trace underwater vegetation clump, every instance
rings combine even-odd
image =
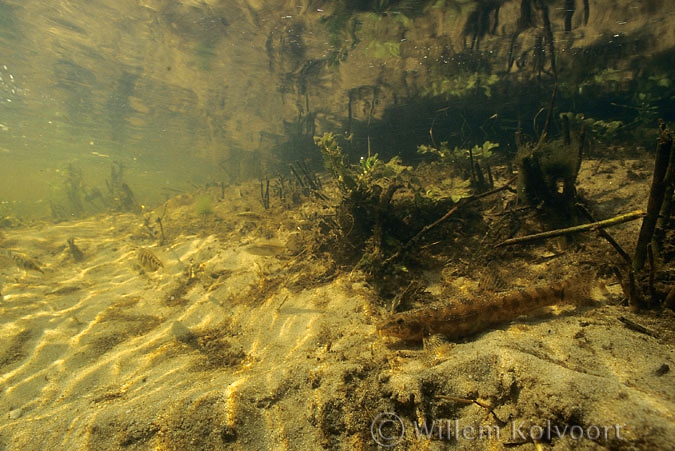
[[[449,186],[467,186],[467,183],[471,185],[479,192],[494,186],[490,165],[490,161],[493,155],[493,150],[500,147],[499,143],[494,143],[490,141],[486,141],[481,145],[475,145],[471,148],[461,149],[456,146],[451,150],[447,141],[443,141],[438,148],[431,145],[419,145],[416,152],[423,155],[432,155],[438,158],[439,162],[446,166],[449,174],[458,174],[461,178],[460,183],[454,182]],[[469,193],[466,191],[463,193],[455,193],[452,198],[456,201],[463,197],[467,197]],[[454,179],[444,179],[444,184],[448,185],[448,181]]]
[[[341,246],[344,261],[357,260],[364,264],[366,260],[382,258],[383,249],[403,238],[400,234],[406,227],[391,207],[392,198],[396,192],[404,187],[403,181],[407,167],[403,166],[397,157],[386,163],[380,160],[376,154],[362,158],[357,165],[348,164],[346,156],[333,133],[326,133],[320,137],[316,137],[315,141],[323,156],[325,165],[333,176],[342,194],[342,199],[337,209],[333,232]]]
[[[54,220],[59,221],[80,217],[107,210],[118,212],[140,213],[144,208],[137,200],[125,177],[125,166],[120,162],[115,161],[111,164],[110,177],[104,181],[106,185],[103,189],[88,183],[82,168],[72,163],[63,172],[65,176],[61,186],[55,186],[54,198],[50,199],[50,205],[51,215]]]
[[[198,217],[205,218],[214,214],[213,203],[211,199],[208,195],[204,195],[197,198],[194,204],[194,212]]]
[[[59,199],[50,199],[50,207],[52,218],[58,221],[81,217],[97,207],[104,206],[105,201],[101,192],[98,188],[89,186],[85,181],[82,168],[70,162],[63,173],[65,176],[61,185],[56,185],[54,188]]]
[[[563,115],[562,120],[564,130],[562,139],[546,141],[545,133],[537,143],[528,142],[519,131],[516,137],[517,152],[516,159],[518,167],[518,188],[519,198],[526,203],[539,209],[545,221],[554,228],[573,225],[576,220],[576,181],[581,166],[585,135],[583,126],[575,143],[571,138],[567,116]]]
[[[418,146],[418,153],[434,156],[437,161],[404,167],[398,158],[383,163],[376,154],[361,158],[358,164],[350,164],[336,137],[329,133],[315,139],[342,195],[332,220],[324,221],[324,230],[328,232],[323,249],[331,254],[340,266],[361,270],[378,289],[382,298],[393,297],[389,308],[392,313],[430,295],[424,292],[423,272],[443,264],[479,265],[508,257],[503,248],[518,246],[555,237],[565,237],[566,243],[558,242],[564,252],[574,243],[582,242],[581,232],[597,230],[617,251],[622,261],[612,269],[620,280],[625,296],[634,310],[664,306],[675,307],[675,289],[663,283],[666,267],[675,257],[671,215],[675,175],[671,162],[672,137],[664,122],[660,124],[656,164],[647,210],[625,211],[609,219],[595,220],[588,199],[576,193],[586,140],[583,124],[577,133],[570,131],[570,119],[564,114],[559,116],[563,133],[559,138],[549,140],[546,130],[537,140],[527,138],[520,130],[516,135],[517,152],[510,164],[496,165],[494,179],[490,169],[490,182],[498,180],[499,187],[490,189],[477,183],[480,178],[476,174],[482,164],[487,168],[498,144],[489,141],[468,149],[451,148],[444,142],[438,148],[428,144]],[[629,255],[605,228],[644,218],[634,256]],[[426,317],[439,311],[432,309],[418,314],[433,326],[435,319]],[[404,338],[421,336],[407,330],[391,333]],[[542,230],[545,232],[527,234],[528,230]],[[400,328],[397,322],[391,330]],[[521,252],[528,253],[526,245]]]
[[[476,72],[469,74],[460,74],[453,76],[444,77],[439,80],[434,80],[430,85],[422,94],[429,97],[441,97],[445,98],[458,97],[480,94],[488,98],[492,97],[492,92],[494,88],[500,81],[499,76],[495,74],[484,74]]]
[[[604,144],[612,144],[624,141],[629,135],[627,126],[623,121],[615,120],[608,121],[599,119],[595,119],[584,114],[567,112],[561,115],[566,116],[569,120],[570,127],[577,129],[583,128],[592,140]]]
[[[444,221],[443,214],[472,195],[471,180],[463,178],[446,166],[437,164],[427,165],[421,170],[404,165],[397,156],[386,162],[379,159],[377,154],[362,157],[357,164],[350,164],[335,135],[326,133],[315,141],[323,156],[326,167],[333,176],[341,192],[341,196],[334,219],[325,224],[330,234],[326,245],[339,264],[359,268],[381,282],[381,289],[387,280],[400,279],[392,285],[403,283],[408,277],[407,258],[418,253],[417,242],[421,230],[435,236],[426,226]],[[445,239],[456,235],[465,227],[481,230],[477,217],[471,215],[468,209],[457,216],[457,220],[466,222],[446,229],[440,226]]]
[[[580,232],[604,228],[643,217],[644,213],[638,210],[599,221],[593,218],[583,196],[578,195],[576,187],[586,146],[585,124],[570,120],[568,113],[557,116],[563,134],[555,139],[549,139],[546,128],[538,138],[529,138],[519,129],[515,137],[517,151],[510,161],[504,161],[510,156],[498,154],[499,144],[489,140],[469,148],[450,147],[447,143],[418,145],[418,154],[434,157],[432,162],[423,162],[414,167],[403,164],[398,157],[384,162],[375,154],[366,155],[351,165],[337,138],[331,132],[315,138],[327,169],[332,176],[341,194],[334,216],[325,219],[323,224],[326,240],[322,248],[333,256],[338,265],[364,271],[385,296],[411,286],[409,296],[419,296],[420,271],[462,256],[469,261],[489,261],[504,257],[502,247],[559,236],[571,243]],[[633,281],[626,289],[627,296],[634,297],[644,273],[633,274],[631,269],[624,279]],[[665,143],[669,132],[663,127],[660,142]],[[639,251],[634,262],[629,256],[630,267],[640,264]],[[644,244],[652,239],[643,238],[637,249],[646,249]],[[528,235],[526,231],[542,229],[546,231]],[[672,199],[672,190],[663,194],[665,199]],[[656,235],[653,229],[643,233],[651,237]],[[663,246],[654,244],[652,251],[660,250]],[[516,237],[523,229],[526,236]],[[399,299],[392,306],[393,311],[399,304]],[[571,130],[570,123],[580,128]],[[666,181],[673,186],[671,176]],[[662,224],[659,231],[668,227]]]
[[[114,162],[111,166],[110,179],[106,181],[109,193],[112,200],[112,207],[114,211],[140,213],[143,209],[142,205],[137,201],[133,192],[125,180],[124,173],[125,168],[123,164],[119,162]]]

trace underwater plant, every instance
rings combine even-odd
[[[212,201],[209,196],[204,195],[199,197],[195,202],[194,207],[195,214],[200,217],[205,218],[213,214],[214,212]]]
[[[427,164],[416,170],[404,164],[398,156],[386,162],[374,154],[362,157],[357,164],[350,164],[334,134],[328,133],[314,139],[324,157],[325,165],[333,176],[343,196],[335,207],[335,213],[324,220],[323,231],[326,235],[326,242],[323,248],[335,258],[336,263],[350,266],[367,274],[380,289],[396,291],[412,277],[408,265],[408,258],[416,259],[428,251],[420,244],[421,238],[427,234],[445,239],[456,234],[458,230],[456,224],[446,229],[442,226],[449,217],[453,216],[459,207],[479,198],[471,195],[474,188],[470,179],[452,175],[447,166],[436,163]],[[473,216],[467,210],[452,218],[465,221],[478,227],[479,216]],[[494,144],[488,143],[477,150],[481,158],[487,155]],[[450,159],[452,154],[446,147],[442,149]],[[427,185],[423,186],[421,177],[425,177]]]
[[[83,213],[84,209],[82,200],[84,195],[83,192],[84,185],[82,169],[69,163],[67,171],[67,178],[64,182],[67,197],[72,215],[76,217],[80,216]]]
[[[402,223],[399,213],[391,204],[394,193],[404,186],[400,179],[409,167],[402,165],[400,158],[394,157],[388,162],[381,161],[376,154],[369,155],[360,159],[359,164],[349,164],[346,156],[333,133],[327,133],[314,139],[323,156],[325,165],[333,176],[342,194],[342,200],[336,208],[336,215],[331,227],[337,246],[332,247],[339,259],[373,271],[384,257],[383,248],[395,247],[399,240],[398,234],[405,233],[406,228]]]
[[[467,96],[468,95],[481,93],[488,98],[492,96],[492,87],[500,81],[499,76],[495,74],[487,74],[476,72],[468,74],[462,73],[444,77],[439,80],[433,80],[429,86],[423,93],[424,96],[431,97],[442,97],[446,98]]]
[[[109,194],[112,199],[112,206],[115,211],[121,211],[139,213],[143,210],[143,206],[137,201],[133,192],[129,186],[125,181],[124,176],[124,172],[125,166],[120,162],[114,161],[111,166],[110,179],[106,180],[106,184],[108,189]]]
[[[338,182],[338,184],[342,191],[348,191],[353,189],[357,186],[352,171],[347,167],[346,157],[341,148],[338,144],[336,138],[333,133],[328,132],[319,137],[314,138],[315,143],[319,148],[324,159],[324,165],[331,173]]]
[[[474,145],[472,149],[461,149],[455,145],[454,149],[450,149],[447,141],[445,141],[441,143],[440,148],[427,145],[419,145],[417,151],[420,154],[427,154],[436,155],[443,163],[456,164],[462,159],[467,160],[470,158],[485,159],[492,157],[492,150],[497,148],[501,145],[486,140],[482,145]]]
[[[538,209],[543,215],[544,220],[554,227],[566,227],[574,224],[577,216],[575,207],[576,197],[576,181],[580,168],[585,135],[582,127],[577,144],[570,141],[568,128],[563,139],[545,142],[546,134],[535,144],[524,142],[519,132],[516,137],[518,149],[516,157],[518,168],[517,188],[520,200]],[[563,123],[568,124],[566,119]]]
[[[428,145],[419,145],[416,151],[420,154],[435,155],[441,163],[455,168],[465,179],[469,179],[474,186],[480,190],[492,185],[489,161],[493,154],[492,150],[497,148],[501,145],[486,140],[482,145],[475,145],[469,149],[461,149],[456,146],[452,149],[449,148],[448,144],[445,140],[438,148]],[[486,182],[482,169],[484,166],[487,171],[489,183]]]
[[[324,157],[324,165],[336,179],[341,190],[346,193],[353,191],[367,192],[372,190],[375,184],[382,188],[381,184],[388,184],[389,179],[398,176],[410,167],[403,165],[400,157],[394,156],[387,162],[382,161],[376,153],[360,158],[358,166],[348,164],[346,156],[337,142],[335,135],[329,132],[320,137],[315,137],[315,142]]]
[[[434,200],[441,200],[449,198],[454,202],[458,202],[462,199],[470,197],[472,195],[471,182],[469,179],[464,179],[456,177],[448,177],[441,180],[440,183],[436,184],[427,185],[425,195],[428,198]]]
[[[607,143],[614,142],[620,140],[622,133],[625,129],[625,124],[621,121],[612,121],[598,120],[580,113],[575,114],[570,112],[561,113],[561,117],[565,116],[569,118],[570,125],[575,128],[579,128],[583,127],[596,140]]]

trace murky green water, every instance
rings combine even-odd
[[[668,449],[675,436],[672,309],[675,304],[671,150],[675,91],[675,8],[662,0],[0,0],[0,449],[371,449],[396,446],[400,449]]]
[[[657,2],[517,1],[365,1],[353,2],[223,1],[59,2],[11,0],[0,2],[0,212],[3,216],[68,218],[110,209],[106,183],[114,163],[123,165],[125,180],[141,204],[158,205],[171,195],[210,183],[224,183],[288,173],[286,162],[307,158],[321,165],[312,137],[326,130],[352,136],[350,152],[356,159],[370,150],[386,157],[398,155],[414,160],[417,145],[449,141],[450,145],[471,146],[490,140],[512,150],[515,129],[522,128],[533,137],[542,131],[555,80],[559,84],[554,113],[571,112],[593,132],[595,141],[620,145],[653,145],[656,118],[673,119],[673,11]],[[74,183],[80,185],[81,209],[67,199]],[[559,133],[559,124],[554,121],[551,134]]]

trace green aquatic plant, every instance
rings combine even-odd
[[[396,58],[400,57],[400,42],[391,41],[385,42],[372,41],[365,49],[365,53],[370,57],[377,59],[381,59]]]
[[[338,143],[334,133],[328,132],[320,136],[314,137],[315,144],[319,147],[324,160],[324,167],[329,170],[337,181],[342,191],[349,191],[356,188],[355,173],[347,164],[346,157]]]
[[[320,251],[330,253],[336,263],[360,270],[384,293],[392,294],[401,288],[402,284],[408,285],[413,271],[408,263],[421,261],[430,255],[421,238],[433,229],[436,237],[442,240],[457,233],[453,226],[443,223],[462,207],[479,197],[471,197],[476,188],[472,179],[455,174],[451,167],[435,162],[425,162],[415,169],[405,165],[398,156],[384,162],[376,153],[364,156],[355,164],[349,164],[334,134],[327,133],[314,139],[324,158],[324,162],[340,189],[341,195],[332,214],[328,215],[321,225],[320,233],[323,241],[319,246]],[[445,144],[439,149],[429,146],[421,147],[429,152],[440,153],[448,159],[456,158],[467,161],[460,149],[453,151]],[[487,142],[476,147],[477,159],[487,158],[497,145]],[[453,219],[461,216],[466,223],[477,224],[478,215],[459,213]],[[468,154],[474,149],[465,149]]]
[[[348,165],[347,158],[333,133],[328,132],[320,137],[315,137],[315,143],[319,148],[324,158],[324,165],[333,175],[342,191],[347,193],[355,191],[367,192],[373,189],[375,185],[380,185],[387,184],[390,178],[394,178],[410,168],[402,164],[400,157],[395,156],[387,162],[379,159],[378,154],[373,154],[360,158],[358,165]]]
[[[444,141],[438,148],[428,145],[422,145],[418,146],[417,153],[424,155],[433,155],[437,157],[441,163],[451,166],[466,177],[470,177],[472,182],[482,185],[486,183],[482,173],[481,167],[489,168],[489,160],[493,154],[493,150],[499,147],[500,144],[487,141],[480,145],[474,145],[472,149],[465,148],[461,149],[456,146],[451,150],[448,143]]]
[[[443,141],[438,148],[431,145],[427,145],[423,144],[418,146],[417,153],[423,155],[433,155],[439,158],[442,162],[447,163],[454,162],[455,158],[455,154],[457,147],[450,149],[447,141]]]
[[[358,184],[367,189],[371,183],[379,183],[399,175],[410,167],[403,165],[402,160],[397,156],[392,157],[387,163],[379,159],[377,154],[361,157],[358,169],[358,174],[356,178]]]
[[[425,197],[434,201],[441,201],[449,198],[455,203],[459,202],[461,199],[470,197],[473,193],[471,187],[471,180],[458,177],[446,177],[435,184],[427,185],[426,188]]]
[[[482,158],[486,159],[492,157],[492,150],[497,148],[501,145],[498,143],[494,143],[489,141],[485,141],[482,145],[475,145],[472,150],[473,158]]]
[[[200,197],[195,201],[194,208],[195,214],[200,217],[206,218],[214,213],[213,204],[211,198],[205,195]]]
[[[343,261],[358,262],[358,266],[371,269],[377,267],[377,263],[383,258],[383,250],[395,247],[400,238],[395,235],[403,232],[399,215],[392,203],[393,196],[401,188],[405,186],[401,179],[409,168],[401,163],[400,158],[395,157],[387,162],[380,159],[377,154],[371,154],[360,159],[358,164],[349,164],[347,158],[337,140],[336,136],[331,133],[327,133],[314,139],[323,156],[325,165],[336,181],[342,193],[342,199],[336,207],[336,213],[331,225],[331,233],[336,241],[331,248]]]
[[[649,81],[653,83],[656,87],[661,88],[670,88],[673,83],[670,75],[666,72],[658,72],[658,73],[650,75],[648,78]]]
[[[570,112],[562,113],[560,116],[567,116],[570,122],[570,126],[573,128],[581,129],[582,125],[586,131],[590,133],[593,139],[603,142],[613,142],[621,139],[625,124],[621,121],[610,121],[600,120],[588,117],[581,113],[574,114]]]
[[[367,174],[373,171],[376,167],[378,162],[379,162],[378,157],[378,153],[365,157],[361,157],[360,161],[360,165],[362,174]]]
[[[64,183],[65,189],[72,216],[77,217],[81,216],[84,210],[83,201],[84,195],[85,195],[82,169],[69,163],[66,173],[67,177]]]
[[[110,178],[106,182],[109,195],[112,200],[112,210],[138,213],[142,212],[144,207],[137,201],[133,192],[125,180],[125,167],[123,163],[115,161],[111,164]]]
[[[431,82],[428,88],[424,90],[423,95],[429,97],[460,97],[481,93],[490,98],[492,94],[492,87],[499,82],[499,76],[495,74],[486,74],[477,72],[467,73],[454,74],[450,76],[445,76]]]

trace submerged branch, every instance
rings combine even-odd
[[[518,244],[546,238],[550,238],[582,232],[591,230],[595,230],[623,223],[641,218],[645,216],[644,210],[635,210],[635,211],[608,219],[600,221],[567,228],[553,230],[549,231],[520,237],[508,239],[496,245],[495,247],[502,247],[507,245]]]
[[[632,260],[628,253],[621,247],[618,243],[608,232],[601,228],[598,229],[598,234],[606,240],[618,253],[624,260],[628,265],[628,267],[632,267]],[[596,221],[588,210],[582,204],[577,204],[576,207],[587,219],[593,223]]]
[[[473,196],[462,199],[440,218],[424,227],[412,238],[396,252],[389,257],[382,263],[384,267],[399,257],[403,253],[409,250],[427,233],[445,221],[457,212],[461,207],[490,195],[506,189],[515,181],[516,177],[512,177],[502,186],[478,195]]]
[[[663,204],[667,186],[667,172],[673,141],[670,131],[666,128],[665,123],[661,122],[655,161],[655,165],[647,208],[647,214],[641,227],[633,261],[634,269],[639,270],[643,268],[647,255],[647,247],[653,237],[656,226],[657,220]]]

